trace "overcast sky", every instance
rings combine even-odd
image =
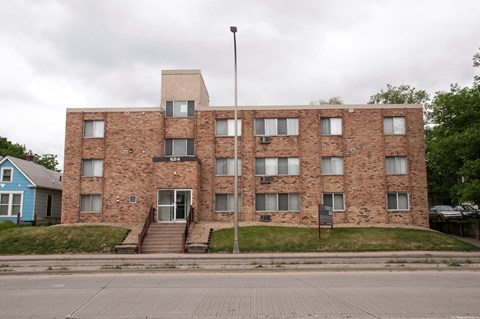
[[[279,105],[308,104],[311,100],[339,96],[348,104],[363,104],[388,83],[394,85],[407,84],[434,94],[438,90],[448,90],[451,83],[470,85],[475,74],[471,58],[480,46],[480,0],[445,1],[441,0],[334,0],[326,1],[247,0],[240,1],[218,0],[183,0],[167,1],[145,0],[67,0],[61,1],[23,0],[1,0],[0,12],[0,134],[13,142],[24,144],[36,154],[52,153],[58,155],[62,166],[63,162],[65,115],[67,107],[142,107],[159,106],[161,69],[201,69],[210,97],[210,106],[233,105],[233,36],[229,29],[232,24],[237,26],[239,105]]]

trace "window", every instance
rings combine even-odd
[[[234,159],[232,158],[217,158],[216,161],[216,175],[219,176],[234,176]],[[242,160],[238,158],[238,176],[241,176],[242,168]]]
[[[82,160],[82,176],[87,177],[101,177],[103,174],[103,160],[97,159],[89,159],[85,160]]]
[[[265,176],[264,175],[270,176],[275,175],[299,175],[299,158],[255,158],[255,175]]]
[[[299,127],[298,122],[298,118],[274,118],[272,119],[255,119],[255,135],[262,136],[288,135],[298,135]]]
[[[389,175],[405,175],[407,171],[406,164],[406,157],[386,157],[385,162],[386,160],[386,174]]]
[[[233,119],[217,119],[216,122],[216,136],[234,136],[235,134],[235,120]],[[237,136],[241,136],[241,121],[239,118],[237,121]]]
[[[256,211],[300,211],[299,198],[299,194],[290,193],[292,194],[257,194],[255,203]]]
[[[104,121],[102,120],[87,120],[89,121],[84,121],[84,137],[95,138],[103,138],[104,136]]]
[[[97,194],[92,194],[94,195],[81,195],[80,211],[84,212],[100,212],[101,210],[101,195]]]
[[[0,216],[16,216],[20,213],[21,215],[22,207],[22,197],[23,193],[21,192],[14,192],[10,193],[0,193]]]
[[[323,158],[322,159],[322,174],[325,175],[343,175],[343,158],[339,157],[325,157]]]
[[[165,156],[194,156],[194,139],[168,139],[166,140],[165,141]]]
[[[215,197],[215,211],[218,212],[234,212],[234,194],[216,194]],[[242,204],[241,196],[239,193],[238,198],[238,211],[241,211]]]
[[[403,117],[385,117],[384,120],[384,134],[390,135],[395,134],[405,134],[405,118]]]
[[[170,117],[194,117],[195,103],[194,101],[167,101],[166,104],[166,111],[165,115],[167,118]]]
[[[137,202],[137,195],[129,195],[128,200],[129,204],[136,204]]]
[[[342,118],[321,118],[320,127],[321,136],[322,135],[342,135]]]
[[[1,182],[12,182],[12,172],[13,172],[12,168],[2,168],[1,173]]]
[[[388,193],[387,196],[387,209],[390,210],[409,210],[409,203],[408,194],[406,193]]]
[[[344,211],[344,194],[342,193],[324,193],[323,196],[323,205],[328,207],[334,211]]]
[[[49,194],[47,195],[46,212],[46,217],[51,217],[52,213],[52,204],[53,196]]]

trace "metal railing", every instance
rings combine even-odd
[[[182,235],[182,243],[183,253],[186,253],[186,241],[188,237],[189,229],[190,225],[193,220],[194,212],[194,208],[192,207],[191,206],[186,219],[185,231]]]
[[[145,220],[142,230],[138,236],[138,240],[137,253],[141,254],[143,242],[150,226],[153,221],[154,221],[155,213],[156,209],[152,207],[151,208]]]

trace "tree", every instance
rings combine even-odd
[[[401,85],[398,87],[392,86],[391,84],[387,84],[387,90],[380,89],[380,92],[371,96],[368,104],[422,104],[426,103],[429,99],[429,94],[424,90],[418,90],[408,85]]]
[[[42,155],[34,154],[34,160],[37,164],[41,165],[50,170],[56,170],[56,168],[58,164],[57,155],[49,154],[44,154]]]
[[[24,160],[29,154],[33,155],[33,160],[38,164],[43,166],[48,169],[52,170],[56,170],[58,163],[57,159],[57,155],[49,154],[38,155],[38,154],[32,154],[31,151],[27,152],[26,146],[11,142],[5,137],[0,136],[0,156],[7,156],[7,155],[19,158]]]
[[[429,186],[429,195],[432,202],[439,203],[452,203],[465,202],[480,203],[480,80],[476,75],[472,87],[461,87],[457,84],[452,84],[448,92],[443,91],[437,92],[431,104],[427,105],[427,116],[432,126],[427,128],[427,170]],[[473,56],[474,67],[480,67],[480,51]]]
[[[332,97],[327,100],[322,99],[316,100],[310,102],[310,105],[342,105],[344,104],[342,98],[337,96],[333,97]]]
[[[0,156],[5,156],[9,155],[15,157],[24,159],[26,155],[26,147],[17,143],[13,143],[10,141],[5,137],[0,136]]]

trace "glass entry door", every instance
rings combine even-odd
[[[190,209],[191,201],[191,190],[158,190],[158,197],[157,218],[158,222],[167,221],[185,221],[187,216]]]

